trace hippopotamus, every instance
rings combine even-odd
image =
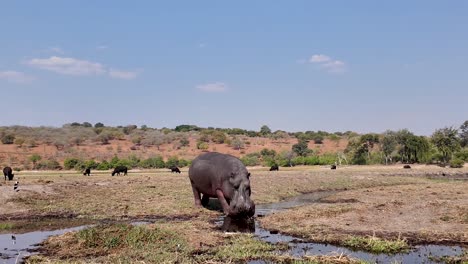
[[[218,198],[225,214],[232,217],[250,217],[254,215],[255,211],[255,205],[250,197],[251,193],[250,182],[250,174],[242,162],[237,158],[231,155],[214,152],[202,154],[193,160],[188,172],[194,196],[196,206],[207,206],[210,197]],[[203,194],[202,200],[199,198]]]
[[[276,165],[271,166],[270,171],[279,171],[279,169],[278,165],[274,164]]]

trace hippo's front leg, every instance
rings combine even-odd
[[[220,202],[223,208],[223,210],[226,215],[229,215],[230,209],[229,205],[226,200],[223,193],[220,189],[217,189],[216,192],[218,199]]]
[[[195,206],[200,207],[202,206],[202,202],[200,198],[200,194],[198,190],[193,186],[192,187],[192,188],[194,196]]]

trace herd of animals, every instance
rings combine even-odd
[[[255,204],[251,199],[250,174],[244,164],[237,158],[231,155],[214,152],[209,152],[200,155],[194,159],[189,169],[188,174],[194,197],[194,202],[196,207],[207,206],[210,198],[217,198],[219,201],[225,214],[232,217],[250,217],[254,215],[255,211]],[[128,168],[125,166],[116,166],[111,174],[113,176],[122,174],[127,176]],[[4,167],[3,172],[6,180],[13,180],[14,175],[11,167]],[[180,169],[175,166],[170,167],[171,173],[181,173]],[[85,168],[83,175],[91,176],[91,168]],[[280,171],[277,164],[271,166],[270,171]],[[15,181],[14,190],[18,191],[19,182]],[[404,165],[404,169],[411,169],[410,165]],[[331,166],[331,169],[337,170],[336,164]]]

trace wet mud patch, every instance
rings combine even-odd
[[[61,212],[36,213],[38,212],[23,212],[19,213],[7,214],[0,215],[0,221],[11,221],[28,220],[32,220],[39,221],[43,219],[70,219],[75,218],[78,216],[77,215],[71,212],[65,212],[59,211]]]

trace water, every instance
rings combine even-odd
[[[81,226],[79,227],[69,228],[56,230],[52,231],[38,231],[21,234],[6,234],[0,235],[0,263],[3,264],[17,263],[21,263],[24,258],[33,254],[35,249],[39,249],[37,245],[46,239],[50,236],[59,235],[63,234],[67,232],[75,231],[83,229],[88,226]]]
[[[374,254],[362,251],[356,251],[343,247],[320,243],[312,243],[296,237],[282,234],[278,232],[265,230],[253,219],[234,219],[227,217],[221,217],[216,223],[224,232],[243,232],[254,233],[257,238],[269,243],[288,243],[290,249],[280,253],[297,257],[319,255],[327,255],[332,256],[339,255],[343,255],[373,263],[438,263],[433,258],[448,256],[457,256],[463,254],[463,248],[458,246],[430,245],[420,245],[416,246],[410,251],[406,253],[392,254]],[[270,204],[258,205],[256,211],[256,216],[263,216],[278,211],[298,206],[313,203],[336,193],[338,191],[323,191],[313,193],[300,195],[282,202]],[[268,261],[258,260],[248,262],[251,264],[270,263]]]

